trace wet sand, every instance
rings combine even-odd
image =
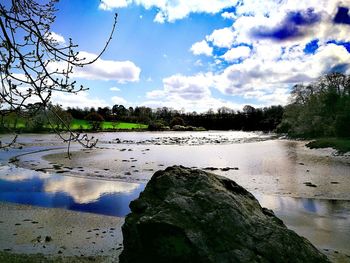
[[[75,212],[62,209],[46,208],[0,202],[0,250],[13,253],[28,254],[35,254],[40,253],[46,256],[62,256],[66,257],[81,256],[94,258],[99,261],[106,262],[117,262],[120,253],[122,249],[122,240],[121,227],[124,222],[124,218],[113,217],[87,213]]]

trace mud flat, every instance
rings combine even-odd
[[[45,257],[72,257],[84,257],[104,262],[108,260],[112,261],[117,259],[122,249],[122,240],[121,227],[124,222],[123,218],[71,211],[62,209],[52,208],[45,208],[23,205],[0,202],[0,251],[17,254],[41,254]]]

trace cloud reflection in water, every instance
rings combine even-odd
[[[95,202],[102,196],[108,194],[115,194],[122,193],[129,194],[136,190],[139,186],[139,184],[114,181],[90,180],[90,179],[61,176],[63,177],[58,177],[51,180],[47,180],[44,185],[44,191],[50,193],[56,193],[63,192],[67,194],[73,198],[76,203],[83,204]]]

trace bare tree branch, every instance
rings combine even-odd
[[[24,114],[28,116],[35,114],[40,111],[53,113],[60,122],[69,136],[63,135],[55,126],[51,127],[68,146],[68,155],[71,142],[77,142],[83,146],[90,148],[96,146],[97,140],[90,138],[86,135],[82,135],[71,130],[69,126],[56,112],[52,111],[51,99],[53,92],[77,93],[88,89],[81,86],[76,86],[76,82],[70,78],[75,67],[83,67],[97,61],[106,50],[112,39],[117,23],[117,15],[116,13],[110,34],[100,53],[93,59],[89,61],[80,57],[76,50],[77,46],[70,38],[68,44],[59,43],[52,35],[51,26],[54,21],[57,10],[55,6],[58,0],[41,1],[37,0],[16,0],[6,1],[0,0],[0,100],[0,116],[2,120],[11,113],[15,112]],[[13,143],[3,145],[0,139],[0,148],[6,148],[14,145],[17,138],[15,135]]]

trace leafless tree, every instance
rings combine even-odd
[[[55,19],[56,10],[55,5],[58,0],[0,0],[0,77],[1,81],[0,92],[0,112],[2,119],[10,113],[15,112],[27,115],[40,111],[51,112],[60,120],[68,133],[55,132],[68,144],[68,154],[70,142],[77,142],[84,146],[90,148],[96,146],[97,140],[86,135],[73,132],[65,121],[52,109],[51,99],[53,92],[76,93],[87,89],[77,84],[71,77],[74,67],[82,67],[95,62],[104,52],[111,41],[117,22],[117,14],[116,14],[109,37],[99,55],[91,61],[81,58],[76,50],[78,46],[69,39],[68,43],[63,44],[56,40],[51,30],[51,26]],[[15,146],[17,135],[14,135],[13,141],[5,143],[0,143],[0,148]]]

